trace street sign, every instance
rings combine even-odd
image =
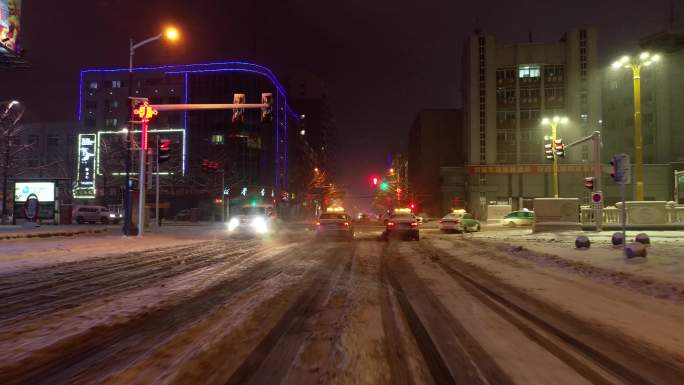
[[[597,203],[599,203],[603,201],[603,197],[602,193],[598,192],[596,192],[592,194],[592,202]]]
[[[621,185],[631,184],[631,164],[629,155],[625,154],[617,154],[612,157],[611,163],[613,170],[611,175],[615,182]]]

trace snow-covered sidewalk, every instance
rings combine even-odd
[[[60,263],[77,261],[90,258],[98,258],[116,254],[198,243],[224,236],[219,226],[198,225],[200,226],[173,226],[163,227],[155,232],[148,232],[142,237],[123,237],[118,230],[105,233],[73,238],[65,237],[21,239],[8,240],[0,242],[0,274],[28,268],[32,268]]]
[[[516,248],[517,255],[544,265],[576,269],[584,267],[593,267],[623,273],[631,274],[650,279],[672,283],[684,284],[684,233],[676,231],[657,231],[648,232],[652,243],[647,248],[647,258],[624,259],[621,247],[614,247],[611,242],[612,232],[571,232],[534,234],[528,229],[501,229],[469,235],[473,240],[494,241]],[[579,250],[575,248],[575,240],[578,235],[586,235],[591,242],[591,248]],[[640,232],[627,231],[628,244]]]
[[[20,225],[2,225],[0,228],[0,241],[6,240],[28,238],[43,238],[50,237],[69,236],[85,234],[94,234],[106,232],[108,231],[109,227],[101,225],[85,225],[81,226],[73,225],[49,225],[32,228],[28,228]]]

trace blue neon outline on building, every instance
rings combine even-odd
[[[267,78],[276,89],[276,119],[274,123],[276,131],[276,168],[275,173],[276,179],[275,184],[276,188],[286,189],[287,159],[287,118],[288,114],[297,121],[301,117],[287,105],[287,96],[284,88],[272,71],[268,68],[254,63],[235,61],[216,62],[193,64],[134,67],[132,71],[162,71],[166,74],[184,74],[184,104],[189,102],[189,74],[213,72],[243,72],[256,74]],[[80,70],[79,89],[78,121],[82,121],[83,98],[83,73],[95,73],[128,72],[129,68],[102,68]],[[284,130],[283,161],[282,169],[283,173],[282,186],[280,184],[280,174],[281,170],[280,153],[281,153],[279,112],[280,108],[280,96],[283,101],[284,120],[283,125]],[[183,125],[187,135],[187,111],[185,111]],[[183,147],[187,146],[184,140]]]

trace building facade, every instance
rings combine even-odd
[[[467,39],[464,47],[463,84],[465,121],[466,161],[469,166],[467,181],[468,209],[483,218],[487,205],[493,203],[511,204],[515,208],[529,207],[534,197],[550,196],[552,179],[546,167],[535,167],[549,164],[544,155],[545,136],[552,134],[550,128],[541,126],[542,117],[564,116],[569,118],[569,124],[559,128],[558,136],[566,144],[600,129],[601,111],[601,87],[596,32],[592,27],[570,30],[556,43],[529,43],[509,45],[498,44],[494,36],[477,31]],[[560,177],[560,195],[588,198],[588,193],[583,190],[582,179],[587,173],[581,165],[592,161],[588,144],[569,150],[561,162],[579,167],[566,167]],[[509,165],[530,165],[530,167],[510,167]]]
[[[440,217],[450,210],[452,202],[465,199],[465,191],[453,186],[444,189],[443,179],[440,173],[440,168],[450,166],[463,166],[465,159],[465,143],[463,139],[463,118],[462,111],[457,109],[433,109],[421,111],[416,118],[409,132],[408,157],[408,171],[409,189],[412,201],[416,204],[418,212],[427,214],[431,217]]]
[[[168,200],[177,202],[176,209],[209,205],[221,194],[220,176],[206,174],[201,165],[204,159],[219,163],[219,168],[225,171],[225,187],[229,192],[233,203],[256,198],[270,200],[290,191],[293,186],[287,172],[294,167],[290,162],[301,158],[290,153],[303,146],[292,146],[289,142],[298,126],[299,115],[291,109],[283,86],[268,68],[254,64],[239,62],[200,64],[135,68],[130,79],[128,69],[99,69],[82,71],[80,76],[78,114],[82,134],[94,135],[97,155],[95,162],[94,194],[88,199],[99,199],[107,203],[120,203],[126,150],[124,129],[133,130],[134,141],[140,141],[140,126],[128,124],[130,109],[129,96],[149,99],[150,104],[233,103],[236,94],[244,95],[245,103],[261,103],[262,93],[270,93],[273,97],[272,119],[263,121],[261,109],[160,112],[151,122],[149,142],[153,148],[157,139],[171,139],[173,144],[170,160],[160,165],[159,170],[163,197]],[[138,169],[137,161],[138,157],[134,156],[133,171]]]

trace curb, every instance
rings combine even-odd
[[[61,237],[67,237],[79,235],[92,234],[96,234],[105,232],[109,229],[106,228],[102,229],[83,230],[71,231],[48,232],[38,233],[29,233],[10,235],[0,235],[0,241],[5,240],[10,240],[28,238],[38,238]]]

